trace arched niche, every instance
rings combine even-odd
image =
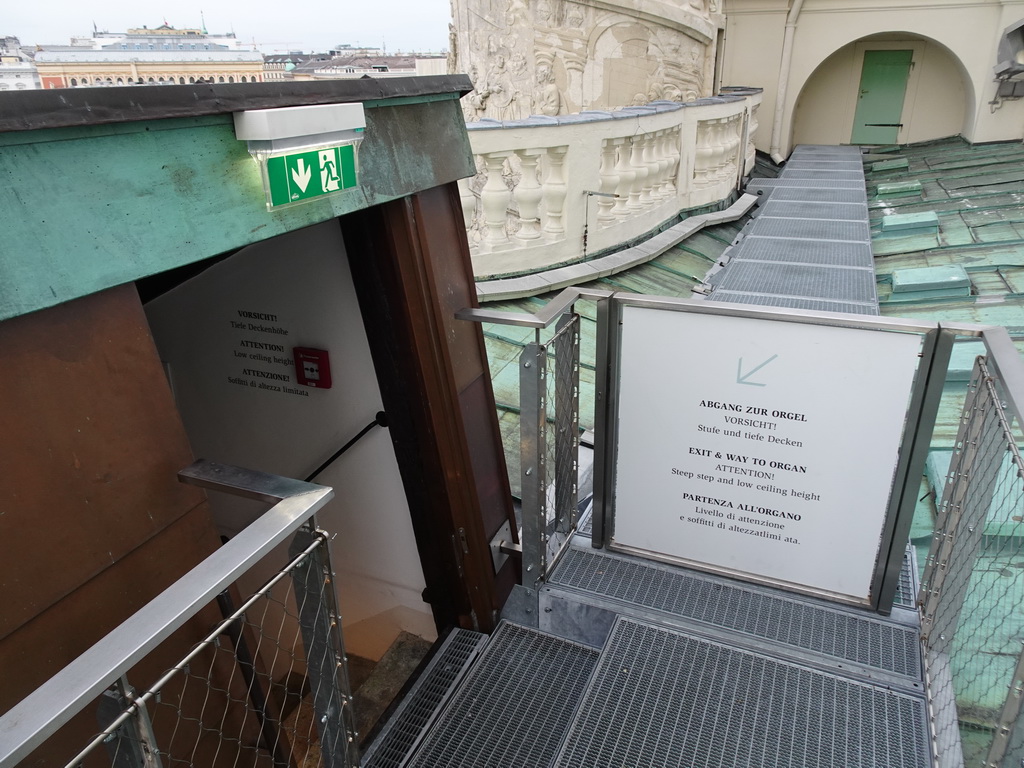
[[[792,147],[799,144],[850,144],[861,87],[861,76],[867,51],[911,50],[913,65],[908,72],[897,143],[912,143],[965,133],[973,116],[974,88],[964,65],[951,50],[936,40],[906,32],[893,32],[865,37],[842,46],[822,61],[805,81],[796,101],[791,122]]]

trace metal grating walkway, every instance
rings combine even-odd
[[[591,684],[554,765],[560,768],[640,766],[722,768],[927,768],[930,764],[925,699],[897,692],[625,618],[617,619]]]
[[[586,550],[573,547],[566,552],[551,579],[551,583],[711,625],[834,659],[842,660],[898,675],[910,682],[920,681],[922,670],[917,628],[861,613],[835,608],[728,580],[632,557],[609,554],[600,550]]]
[[[581,535],[561,559],[547,586],[537,592],[523,588],[481,653],[474,649],[449,669],[442,661],[437,682],[425,682],[418,702],[397,715],[365,755],[368,768],[456,766],[616,766],[677,766],[681,768],[931,768],[933,759],[923,686],[919,631],[914,615],[916,562],[908,547],[891,618],[635,557],[590,548]],[[763,200],[757,216],[723,255],[723,268],[708,279],[709,300],[878,315],[861,154],[857,147],[798,147],[780,178],[751,183]]]
[[[407,765],[411,768],[441,768],[445,766],[549,766],[556,753],[597,661],[598,652],[591,648],[503,621],[491,638],[486,648],[434,723]]]
[[[486,644],[488,637],[480,633],[456,628],[445,639],[434,656],[405,696],[398,707],[364,754],[362,768],[399,768],[441,705],[450,694],[475,657]]]
[[[873,315],[879,313],[861,154],[858,147],[801,146],[797,147],[778,178],[753,181],[746,190],[763,196],[759,211],[722,258],[723,268],[708,278],[709,299],[727,302]]]

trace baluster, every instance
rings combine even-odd
[[[719,128],[717,120],[709,120],[707,138],[708,152],[706,168],[706,186],[712,186],[717,179],[718,145],[718,136]]]
[[[748,141],[745,150],[745,160],[744,173],[749,175],[753,170],[756,158],[756,150],[754,141],[756,132],[759,126],[758,115],[759,105],[756,105],[751,109],[748,127]]]
[[[670,196],[667,176],[670,163],[668,141],[668,130],[663,130],[656,133],[655,148],[655,157],[658,169],[657,176],[657,183],[654,189],[654,194],[660,199],[664,199]]]
[[[737,169],[736,153],[739,147],[739,122],[738,118],[730,118],[727,130],[727,139],[725,145],[725,175],[732,183],[732,179],[736,178],[736,167]]]
[[[615,193],[619,182],[619,176],[615,169],[616,159],[616,145],[615,140],[605,140],[602,145],[602,159],[599,173],[600,179],[600,192],[610,195]],[[598,211],[597,220],[604,223],[614,220],[615,216],[613,209],[618,201],[611,197],[598,197],[597,202]]]
[[[641,194],[641,203],[648,207],[658,199],[654,189],[658,182],[658,163],[655,156],[655,134],[644,134],[642,141],[642,158],[647,170]]]
[[[541,234],[540,223],[540,204],[543,194],[538,178],[538,167],[541,155],[544,154],[544,149],[515,150],[520,160],[521,170],[521,180],[513,192],[514,198],[518,205],[520,221],[520,228],[516,235],[518,240],[531,240],[539,238]]]
[[[667,162],[666,179],[666,190],[669,196],[673,197],[678,195],[678,190],[677,181],[679,164],[681,159],[680,141],[681,131],[679,127],[669,130],[666,134]]]
[[[729,120],[728,140],[725,147],[726,167],[726,171],[731,183],[736,177],[737,162],[736,158],[739,147],[739,129],[742,124],[739,120],[739,116],[737,115]]]
[[[635,136],[630,139],[630,156],[629,163],[634,172],[634,179],[629,192],[628,208],[632,210],[642,209],[644,205],[641,201],[642,190],[646,180],[648,170],[643,161],[643,139],[639,136]]]
[[[629,215],[628,200],[636,173],[629,163],[630,149],[627,138],[620,138],[612,140],[617,149],[617,157],[616,170],[618,182],[615,192],[617,196],[613,211],[616,216],[623,217]]]
[[[491,244],[505,243],[509,240],[506,228],[507,222],[507,213],[510,194],[503,177],[505,161],[512,153],[511,151],[501,151],[483,155],[486,177],[486,182],[480,193],[480,201],[484,217],[484,241]]]
[[[714,138],[712,145],[712,171],[711,175],[714,182],[719,181],[724,175],[726,151],[726,118],[716,120],[713,134]]]
[[[565,231],[564,224],[564,207],[567,190],[564,172],[564,161],[569,146],[551,147],[547,152],[547,173],[543,185],[543,198],[545,206],[546,218],[544,232],[555,235],[563,235]]]
[[[697,135],[697,147],[695,151],[694,179],[696,187],[706,187],[709,183],[709,172],[712,153],[711,140],[711,121],[699,121]]]

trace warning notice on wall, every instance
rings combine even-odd
[[[624,306],[622,319],[614,503],[614,543],[697,564],[860,600],[867,600],[891,491],[906,412],[921,345],[919,335]]]

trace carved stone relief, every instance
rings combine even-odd
[[[477,89],[462,101],[467,119],[490,118],[507,121],[535,115],[555,116],[590,109],[609,109],[661,99],[688,100],[706,95],[705,72],[710,71],[711,46],[699,41],[706,38],[704,31],[687,34],[677,26],[637,19],[630,0],[621,0],[623,12],[608,11],[606,2],[599,9],[588,0],[451,0],[454,23],[450,53],[452,70],[469,73]],[[719,5],[715,0],[688,0],[680,3],[688,17],[708,21]]]

